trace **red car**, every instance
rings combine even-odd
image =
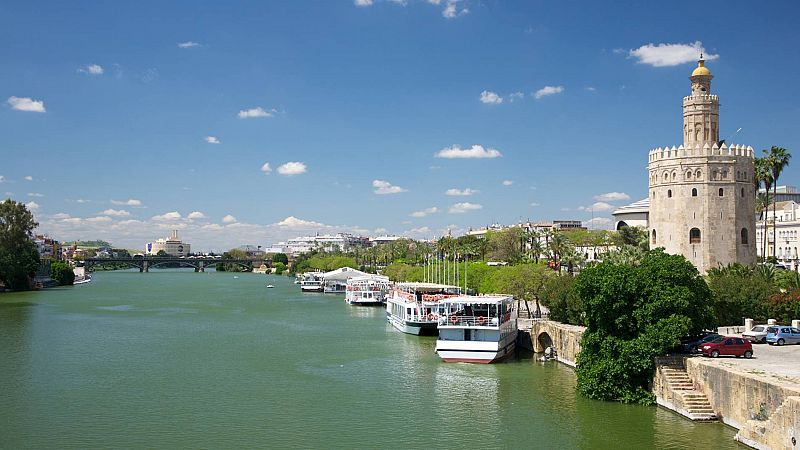
[[[700,349],[705,356],[717,357],[721,355],[729,355],[738,357],[743,356],[746,358],[751,358],[753,354],[751,342],[739,337],[721,336],[709,342],[702,344]]]

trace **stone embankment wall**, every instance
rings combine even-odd
[[[689,358],[686,362],[686,370],[698,388],[705,393],[718,416],[727,424],[739,429],[736,439],[745,444],[758,449],[800,449],[800,389],[796,384],[782,381],[779,377],[769,376],[741,371],[731,367],[721,367],[700,358]]]
[[[518,319],[518,325],[520,332],[519,345],[537,353],[542,353],[549,345],[556,349],[556,359],[575,368],[577,355],[580,351],[580,339],[586,327],[562,324],[563,323],[542,319]]]

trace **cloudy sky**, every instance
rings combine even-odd
[[[647,152],[652,147],[681,144],[681,98],[689,93],[688,77],[701,50],[715,76],[712,89],[721,97],[721,138],[761,149],[777,144],[798,152],[799,102],[797,84],[798,2],[760,2],[560,2],[469,0],[292,1],[203,3],[193,2],[5,2],[0,5],[0,61],[0,194],[30,204],[44,231],[62,240],[104,238],[119,246],[138,247],[177,228],[196,249],[219,250],[247,243],[265,245],[299,234],[340,231],[432,237],[490,224],[534,220],[576,219],[607,228],[612,208],[647,196]],[[786,169],[782,182],[799,185],[797,162]]]

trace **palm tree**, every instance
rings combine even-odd
[[[783,170],[788,166],[791,155],[785,148],[774,146],[773,145],[769,151],[765,150],[764,151],[767,155],[767,159],[770,172],[772,176],[773,184],[773,222],[776,218],[776,204],[778,179]],[[776,247],[777,243],[776,238],[776,224],[773,227],[773,256],[776,256]]]
[[[756,198],[756,212],[762,217],[764,222],[764,226],[762,232],[763,237],[762,242],[762,246],[761,250],[762,256],[762,263],[765,259],[766,245],[766,222],[769,206],[772,202],[772,196],[768,193],[759,193]]]
[[[774,181],[770,169],[768,158],[766,156],[761,158],[757,158],[755,162],[755,178],[758,178],[763,185],[766,193],[769,193]],[[762,260],[766,261],[768,226],[768,220],[767,216],[768,209],[765,209],[763,217],[764,226],[762,232],[763,232],[762,247]]]

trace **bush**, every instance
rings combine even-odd
[[[772,295],[766,305],[766,317],[776,319],[781,324],[790,324],[792,320],[800,319],[800,291],[795,290],[790,292],[780,293]]]
[[[545,281],[541,294],[541,301],[550,311],[550,319],[567,324],[578,325],[585,325],[583,303],[580,297],[574,288],[576,278],[569,274],[552,276]]]
[[[282,274],[286,269],[286,265],[282,262],[274,262],[273,265],[274,273],[278,275]]]
[[[713,295],[715,312],[717,322],[721,325],[741,325],[744,318],[752,318],[760,322],[767,320],[767,304],[770,296],[778,292],[778,287],[773,284],[769,278],[774,273],[767,270],[755,270],[749,267],[738,264],[733,264],[723,268],[708,270],[708,283]]]
[[[576,279],[574,288],[584,302],[587,329],[581,340],[581,351],[577,359],[578,390],[585,396],[595,399],[651,404],[654,399],[648,387],[655,370],[655,357],[665,354],[680,343],[680,336],[713,327],[714,321],[711,293],[705,281],[690,262],[680,255],[669,255],[660,250],[648,251],[637,266],[604,262],[585,269]]]
[[[59,261],[55,261],[51,263],[51,278],[57,282],[61,286],[69,285],[73,285],[75,278],[73,270],[69,265],[63,262]]]

